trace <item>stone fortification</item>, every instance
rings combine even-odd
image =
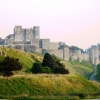
[[[47,51],[47,53],[52,54],[53,54],[58,57],[62,59],[63,59],[63,50],[58,49],[60,50],[57,49],[53,49],[49,50],[43,49],[42,52],[44,55]]]
[[[42,49],[44,49],[49,50],[50,48],[50,39],[40,39],[39,44]]]
[[[100,58],[99,60],[100,54],[99,55],[100,50],[98,46],[100,45],[92,45],[91,48],[88,49],[89,57],[89,61],[94,65],[98,65],[96,64],[100,63]]]
[[[5,40],[1,38],[0,39],[0,45],[5,45]]]
[[[36,45],[34,46],[39,47],[39,39],[33,38],[31,38],[31,45]]]
[[[50,49],[59,49],[59,43],[55,42],[50,42]]]
[[[6,37],[5,39],[6,40],[0,39],[0,45],[3,45],[7,47],[10,47],[24,51],[29,52],[33,51],[45,54],[47,52],[51,54],[55,54],[57,57],[61,58],[66,61],[73,60],[71,61],[78,60],[80,62],[85,61],[89,61],[94,65],[98,65],[96,64],[100,63],[100,44],[93,46],[95,45],[90,46],[92,47],[90,48],[85,52],[84,53],[79,50],[80,49],[76,50],[72,50],[71,47],[69,50],[69,46],[68,46],[63,42],[51,42],[50,39],[40,39],[40,27],[38,26],[34,26],[33,28],[23,29],[22,26],[15,26],[14,30],[14,34],[11,34]],[[2,52],[0,49],[0,53],[2,54]]]

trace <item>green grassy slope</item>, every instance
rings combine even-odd
[[[0,47],[2,49],[3,53],[6,52],[6,56],[7,55],[11,57],[18,58],[21,63],[23,63],[23,71],[29,72],[30,69],[35,61],[39,61],[42,62],[43,57],[44,56],[38,53],[34,52],[30,54],[25,52],[22,52],[22,51],[9,48],[2,48]],[[68,68],[71,74],[78,74],[83,76],[87,78],[88,78],[88,76],[92,71],[93,73],[93,68],[91,64],[87,62],[84,62],[80,63],[76,61],[69,61],[71,62],[62,61],[62,64],[63,62],[66,66],[66,68]],[[0,61],[1,61],[5,58],[3,56],[0,56]]]
[[[6,52],[6,55],[11,57],[18,58],[21,63],[23,63],[23,69],[24,71],[28,71],[32,66],[35,61],[41,61],[42,59],[43,58],[39,56],[34,54],[30,54],[22,51],[9,48],[1,48],[4,55],[4,52]],[[0,56],[0,60],[2,60],[4,56]]]
[[[68,68],[71,74],[77,74],[83,76],[88,79],[89,74],[93,72],[93,66],[88,62],[82,61],[84,62],[79,63],[78,61],[72,61],[68,62],[62,61],[66,66],[66,68]]]
[[[50,98],[54,96],[57,97],[62,97],[66,98],[70,97],[71,98],[72,96],[77,97],[75,96],[82,98],[87,98],[87,96],[94,96],[98,94],[100,94],[100,83],[96,84],[93,83],[88,81],[82,77],[77,75],[32,75],[26,76],[27,75],[23,76],[17,76],[9,77],[8,79],[3,77],[0,78],[0,98],[37,98],[42,97],[40,98],[47,96],[45,97]]]

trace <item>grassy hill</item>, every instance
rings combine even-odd
[[[69,69],[71,74],[77,74],[82,76],[88,79],[88,78],[91,72],[92,74],[93,71],[93,67],[89,62],[85,61],[81,62],[81,63],[77,61],[69,61],[71,62],[61,61],[67,66],[65,67]]]
[[[35,99],[37,98],[42,99],[46,98],[51,99],[51,98],[55,99],[60,98],[66,99],[70,99],[89,98],[94,98],[100,95],[100,84],[95,82],[91,82],[87,80],[82,77],[80,76],[83,76],[86,78],[88,78],[89,74],[93,71],[93,66],[88,62],[83,61],[83,62],[80,63],[76,61],[69,61],[71,62],[62,61],[62,64],[63,62],[68,70],[69,70],[70,74],[68,75],[64,75],[58,74],[60,75],[48,74],[39,74],[33,75],[29,73],[32,66],[34,62],[42,62],[43,56],[40,54],[35,52],[31,53],[27,53],[22,51],[9,48],[6,48],[0,47],[2,50],[2,55],[0,55],[0,60],[1,62],[4,58],[4,55],[10,56],[11,57],[18,58],[21,63],[23,63],[23,70],[19,73],[17,75],[17,72],[14,76],[7,78],[0,76],[0,99],[7,98],[18,99]],[[27,76],[26,74],[25,76],[25,72],[28,72]]]
[[[1,62],[4,58],[5,53],[6,51],[6,55],[11,57],[18,58],[21,63],[23,63],[23,67],[22,71],[24,72],[28,72],[29,73],[31,68],[33,64],[33,63],[37,61],[42,62],[43,57],[44,56],[40,54],[35,52],[31,53],[27,53],[22,51],[9,48],[6,48],[0,47],[2,49],[3,55],[1,56],[0,54],[0,60]],[[62,61],[62,64],[63,62],[68,70],[69,68],[70,73],[73,74],[78,74],[87,78],[88,78],[89,75],[92,71],[93,73],[93,66],[88,62],[82,61],[84,62],[80,63],[77,61],[69,61],[71,62]],[[19,73],[22,74],[22,73],[23,72]]]
[[[40,61],[41,62],[42,61],[42,57],[38,55],[34,54],[30,54],[19,50],[8,48],[1,48],[3,53],[3,55],[6,53],[6,55],[11,57],[18,58],[21,63],[23,63],[23,71],[24,71],[28,72],[32,66],[35,61]],[[2,61],[4,57],[5,56],[1,56],[0,57],[1,62]]]
[[[76,97],[76,99],[83,98],[95,98],[100,95],[100,83],[94,83],[90,82],[82,77],[77,75],[45,75],[41,74],[39,75],[31,75],[25,76],[27,75],[19,76],[15,76],[7,78],[1,77],[0,80],[0,97],[1,99],[5,98],[7,99],[11,98],[13,99],[17,98],[24,99],[37,99],[51,98],[53,99],[58,98],[69,99],[73,99],[75,100]]]

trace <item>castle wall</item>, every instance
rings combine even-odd
[[[77,54],[73,53],[72,52],[70,56],[72,61],[78,60],[77,59]]]
[[[89,54],[87,53],[82,53],[81,56],[81,60],[88,61],[89,61]]]
[[[50,50],[45,50],[45,48],[42,52],[44,55],[46,53],[53,54],[58,57],[63,59],[63,50],[59,50],[55,49],[54,51],[54,49]]]
[[[39,47],[39,39],[31,38],[31,45],[36,45],[34,46]]]
[[[36,52],[42,53],[42,48],[40,48],[36,47]]]
[[[5,45],[13,45],[14,43],[14,39],[10,38],[12,39],[5,39]]]
[[[4,39],[0,39],[0,45],[5,45],[5,40]]]
[[[19,44],[21,45],[13,45],[13,48],[24,51],[24,44]]]
[[[96,64],[100,63],[100,44],[94,46],[93,44],[91,47],[92,48],[89,48],[87,52],[83,53],[81,53],[81,50],[76,50],[75,49],[74,54],[72,50],[69,50],[69,48],[65,43],[61,42],[58,43],[54,42],[50,42],[50,39],[40,39],[40,28],[39,26],[35,26],[32,28],[26,29],[22,29],[22,27],[20,26],[15,26],[14,30],[14,34],[11,34],[4,39],[6,40],[0,40],[0,45],[4,45],[5,44],[9,46],[14,47],[17,49],[24,50],[28,52],[34,51],[38,52],[43,53],[47,52],[51,54],[54,54],[60,58],[65,59],[63,60],[69,61],[69,60],[71,56],[72,61],[77,60],[80,62],[83,60],[88,61],[89,61],[94,65],[98,65]]]
[[[28,44],[24,45],[24,51],[28,52],[35,51],[36,51],[36,46]]]
[[[74,50],[74,52],[77,56],[77,59],[80,63],[82,61],[81,56],[82,58],[81,51],[82,50]]]
[[[50,49],[50,39],[40,39],[39,44],[40,48],[48,50]]]
[[[50,49],[58,49],[59,47],[59,43],[55,42],[50,42]]]

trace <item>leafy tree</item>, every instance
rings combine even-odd
[[[4,58],[4,59],[0,64],[0,72],[4,74],[3,75],[8,77],[14,74],[13,73],[12,71],[21,70],[22,68],[23,63],[22,65],[19,61],[19,60],[12,57],[12,58],[8,56]]]
[[[42,73],[43,71],[41,64],[37,62],[36,61],[33,65],[33,67],[31,69],[32,73],[38,74],[36,73]]]

